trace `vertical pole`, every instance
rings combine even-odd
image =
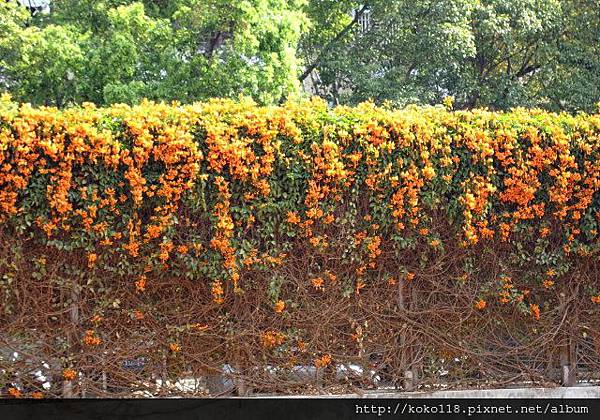
[[[403,372],[403,389],[406,391],[412,391],[414,388],[414,375],[411,369],[411,360],[410,349],[408,348],[407,337],[407,324],[403,323],[400,333],[401,360],[400,367]],[[405,295],[405,281],[398,279],[398,294],[397,301],[399,310],[402,312],[406,312]]]
[[[107,377],[106,370],[103,368],[101,376],[102,385],[102,389],[105,394],[107,390]]]
[[[234,378],[236,389],[237,395],[241,397],[245,397],[249,396],[252,392],[252,388],[248,385],[244,377],[245,373],[244,370],[244,365],[242,362],[242,357],[244,356],[239,353],[236,356],[237,359],[235,365],[235,374]]]
[[[562,378],[562,386],[568,387],[576,385],[577,377],[576,354],[576,350],[575,346],[571,337],[567,337],[567,341],[561,348],[560,359]]]
[[[416,386],[419,380],[419,375],[422,370],[422,362],[418,362],[421,352],[422,348],[418,345],[418,341],[413,340],[411,344],[411,355],[410,368],[412,373],[412,377],[413,385]],[[414,284],[411,288],[412,296],[410,303],[410,310],[415,310],[414,306],[419,300],[417,295],[418,291]]]
[[[79,295],[77,287],[77,282],[74,278],[71,283],[71,304],[69,312],[71,327],[71,329],[68,334],[69,353],[75,344],[77,339],[75,336],[78,329],[80,319],[79,318]],[[62,394],[63,398],[73,398],[75,395],[73,390],[74,386],[73,380],[63,380]],[[77,380],[76,376],[75,380]]]
[[[573,310],[566,298],[569,295],[576,296],[578,293],[578,287],[570,288],[570,284],[565,282],[563,286],[563,290],[560,294],[560,307],[564,308],[564,316],[567,321],[564,325],[564,330],[560,344],[560,352],[561,382],[562,386],[569,387],[576,385],[577,379],[576,341],[574,339],[577,335],[578,315],[577,311]]]

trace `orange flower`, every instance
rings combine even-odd
[[[297,344],[298,344],[298,350],[302,352],[305,352],[306,350],[306,343],[300,340]]]
[[[328,354],[326,354],[321,357],[317,359],[316,359],[314,363],[317,368],[323,368],[329,365],[332,361],[332,357]]]
[[[30,393],[30,397],[33,399],[40,399],[44,398],[43,393],[39,391],[35,391]]]
[[[140,293],[145,291],[146,287],[146,277],[145,275],[141,275],[135,283],[136,289],[136,291]]]
[[[101,339],[95,335],[95,331],[93,330],[87,330],[83,340],[86,345],[91,346],[95,346],[100,344],[101,343]]]
[[[406,281],[412,281],[414,279],[415,275],[413,272],[408,272],[406,275]]]
[[[354,242],[358,245],[364,240],[366,236],[366,232],[364,231],[359,231],[361,232],[357,232],[354,236]]]
[[[541,319],[540,318],[540,310],[539,305],[535,304],[530,304],[530,311],[533,317],[537,320]]]
[[[479,310],[483,310],[487,305],[486,301],[482,299],[480,299],[474,304],[475,308]]]
[[[282,344],[285,340],[285,336],[282,333],[270,330],[263,333],[262,338],[262,343],[264,347],[268,348],[272,348]]]
[[[14,387],[10,387],[8,390],[9,395],[13,397],[14,398],[21,398],[22,396],[22,394],[20,390]]]
[[[358,276],[361,276],[365,274],[367,267],[365,266],[359,266],[355,271]]]
[[[313,287],[318,290],[324,290],[323,284],[324,282],[322,278],[318,277],[311,280]]]
[[[361,290],[365,287],[365,283],[361,281],[358,281],[355,288],[355,292],[358,296],[359,295]]]
[[[159,255],[159,259],[164,263],[165,262],[169,259],[170,253],[174,247],[173,243],[169,241],[160,244],[160,249],[161,251]]]
[[[427,228],[421,228],[420,230],[419,228],[419,233],[424,236],[428,234],[429,233],[429,229]]]
[[[170,343],[169,346],[169,350],[170,348],[171,352],[176,353],[180,352],[181,348],[179,344],[177,343]]]
[[[139,321],[144,319],[144,314],[140,311],[135,309],[134,314],[135,319]]]
[[[553,281],[549,279],[545,279],[543,282],[543,286],[547,289],[551,288],[554,284],[554,281]]]
[[[381,253],[380,247],[381,243],[381,237],[379,236],[374,236],[371,240],[367,247],[369,251],[369,258],[372,259],[376,259]]]
[[[387,281],[389,285],[393,285],[392,286],[397,284],[397,282],[395,278],[393,277],[389,277]]]
[[[287,216],[287,222],[291,224],[298,224],[300,223],[300,219],[298,215],[294,212],[290,211],[288,211]]]
[[[433,247],[436,247],[440,245],[440,241],[436,239],[430,241],[430,245]]]
[[[213,298],[213,302],[219,305],[224,303],[224,292],[221,281],[217,281],[212,284],[211,289],[212,294]]]
[[[231,274],[231,278],[233,282],[235,291],[237,292],[240,290],[238,286],[240,275],[237,271],[235,271]]]
[[[595,295],[597,296],[592,296],[591,299],[592,302],[600,304],[600,295]]]
[[[276,302],[274,306],[274,311],[277,313],[282,313],[285,308],[285,302],[281,300],[280,300]]]
[[[88,255],[88,266],[89,268],[93,268],[95,264],[97,259],[97,255],[95,253],[91,253],[89,254]]]
[[[72,369],[68,368],[63,370],[63,375],[64,379],[69,380],[74,380],[76,376],[76,372]]]

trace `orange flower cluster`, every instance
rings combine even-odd
[[[9,395],[14,398],[21,398],[22,396],[22,392],[18,389],[14,387],[10,387],[8,390]]]
[[[370,260],[372,260],[373,266],[372,264],[371,268],[374,268],[374,261],[381,253],[380,244],[381,246],[381,238],[380,236],[376,236],[372,238],[370,242],[367,246],[367,248],[369,252],[368,256]]]
[[[324,289],[324,280],[320,277],[316,277],[311,280],[311,282],[313,286],[316,290],[319,290],[323,291]]]
[[[314,363],[317,368],[322,368],[326,367],[330,365],[332,361],[332,359],[331,355],[327,354],[326,354],[316,359]]]
[[[531,304],[530,307],[530,311],[535,320],[539,320],[540,318],[540,310],[539,305],[535,304]]]
[[[502,290],[499,292],[500,302],[504,304],[509,303],[512,296],[512,293],[515,289],[511,277],[504,275],[500,277],[501,286]]]
[[[63,370],[63,378],[66,380],[73,380],[76,378],[77,374],[73,369],[68,368]]]
[[[42,399],[44,398],[44,394],[42,392],[38,391],[34,391],[29,394],[30,398],[35,399]]]
[[[262,344],[265,348],[272,348],[281,345],[285,341],[285,337],[282,333],[272,330],[264,332],[261,338]]]
[[[276,302],[274,306],[274,311],[277,313],[281,313],[284,311],[285,307],[285,302],[281,300],[280,300]]]
[[[550,289],[555,283],[553,280],[549,279],[545,279],[542,284],[546,289]]]
[[[88,254],[88,266],[89,268],[93,268],[97,259],[97,255],[95,253],[92,253]]]
[[[101,339],[97,336],[94,330],[87,330],[83,340],[84,343],[89,346],[96,346],[100,344],[101,343]]]
[[[141,275],[135,283],[136,291],[141,293],[145,291],[147,282],[146,277],[145,275]]]
[[[359,280],[356,285],[355,288],[355,294],[358,295],[359,295],[362,289],[366,286],[364,282]]]
[[[487,307],[487,303],[485,300],[481,299],[479,299],[474,305],[476,309],[481,310],[485,309],[486,305]]]
[[[299,217],[296,212],[290,211],[287,214],[287,219],[286,219],[288,223],[295,225],[299,224],[301,221]]]
[[[221,201],[215,205],[214,215],[218,220],[216,227],[216,233],[211,242],[211,247],[219,252],[223,258],[223,267],[231,276],[234,282],[235,289],[237,289],[239,276],[236,265],[235,250],[231,245],[230,241],[233,235],[234,227],[233,221],[230,212],[230,202],[231,194],[229,191],[229,183],[223,177],[219,176],[215,178],[215,183],[218,189]]]
[[[223,304],[224,302],[224,292],[221,281],[217,280],[212,285],[211,290],[213,298],[213,301],[217,304]]]

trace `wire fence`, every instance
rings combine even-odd
[[[499,304],[478,308],[473,306],[473,298],[484,279],[496,272],[500,256],[495,260],[489,252],[480,252],[479,275],[465,280],[456,262],[464,257],[458,249],[422,268],[414,267],[414,279],[375,281],[371,285],[343,297],[343,272],[317,289],[306,277],[302,258],[308,258],[300,240],[287,262],[269,273],[250,273],[243,278],[244,292],[235,294],[225,286],[226,303],[219,305],[212,300],[209,283],[164,275],[148,279],[147,289],[140,294],[126,275],[104,272],[91,274],[85,267],[85,258],[33,247],[24,242],[17,253],[14,239],[2,241],[2,315],[0,321],[0,378],[4,395],[57,397],[208,396],[355,392],[370,389],[393,389],[402,390],[501,387],[516,383],[550,386],[598,381],[600,369],[600,316],[585,291],[585,279],[598,274],[597,260],[584,261],[552,291],[558,305],[546,310],[539,319],[522,313],[514,304]],[[264,292],[275,277],[284,279],[280,294],[294,297],[294,303],[277,312]],[[387,256],[381,270],[391,271],[394,263],[414,264],[414,254],[398,259]],[[43,262],[43,279],[31,273],[38,273]]]

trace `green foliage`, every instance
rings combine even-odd
[[[355,104],[370,99],[382,104],[388,101],[399,107],[411,104],[438,104],[451,95],[456,108],[489,107],[493,109],[509,109],[517,106],[538,107],[554,111],[593,112],[600,99],[600,13],[594,0],[455,0],[443,1],[373,0],[369,2],[321,0],[192,0],[158,1],[106,0],[98,1],[53,0],[51,14],[32,17],[14,1],[3,2],[0,20],[0,88],[24,102],[62,106],[86,101],[98,104],[137,103],[143,98],[189,103],[208,98],[250,96],[262,104],[272,104],[299,95],[301,86],[335,104]],[[359,26],[359,16],[368,23]]]
[[[193,101],[215,96],[234,97],[244,94],[264,103],[271,103],[298,91],[296,47],[306,22],[301,8],[303,1],[264,0],[234,1],[212,0],[190,0],[170,2],[99,1],[55,1],[50,16],[30,21],[30,27],[25,27],[25,12],[13,4],[4,7],[11,12],[2,17],[0,31],[13,41],[0,43],[0,51],[12,51],[13,57],[3,58],[0,70],[8,80],[8,88],[16,99],[33,103],[62,106],[68,103],[90,102],[105,104],[119,102],[136,103],[143,99]]]
[[[519,273],[525,283],[541,281],[540,272],[551,268],[562,275],[568,272],[568,262],[593,257],[600,250],[598,240],[600,171],[598,167],[598,115],[553,114],[521,109],[506,114],[479,110],[450,112],[442,107],[410,107],[402,111],[378,108],[367,102],[355,108],[339,107],[329,112],[321,101],[289,103],[281,107],[258,107],[252,102],[215,101],[187,106],[154,105],[73,108],[62,111],[15,106],[3,98],[0,109],[0,215],[10,230],[61,252],[93,254],[92,265],[126,273],[159,272],[170,258],[173,270],[186,278],[236,279],[250,267],[276,274],[273,264],[285,264],[282,255],[295,251],[305,256],[306,269],[316,274],[325,272],[335,255],[334,273],[346,273],[346,280],[377,279],[378,271],[396,277],[407,269],[386,263],[381,250],[399,258],[409,252],[414,267],[424,270],[438,257],[456,252],[457,269],[472,273],[477,266],[471,258],[483,258],[480,251],[497,250],[502,271]],[[269,287],[271,299],[277,300],[280,284],[275,280]],[[199,244],[201,252],[185,255]],[[176,256],[174,246],[186,248]]]
[[[399,105],[411,103],[440,103],[446,95],[456,97],[456,107],[489,106],[500,110],[516,106],[542,107],[554,110],[580,110],[593,111],[600,97],[598,87],[600,17],[593,1],[480,0],[422,1],[390,0],[368,2],[372,25],[365,33],[355,24],[351,33],[336,41],[316,67],[321,80],[317,82],[317,91],[337,103],[356,103],[370,98],[380,101],[390,100]],[[334,8],[311,8],[311,19],[333,21],[328,15]],[[319,29],[313,27],[307,39],[320,39]],[[336,11],[336,16],[348,16],[351,7],[348,3],[348,9]],[[309,62],[315,53],[306,48],[304,55]]]

